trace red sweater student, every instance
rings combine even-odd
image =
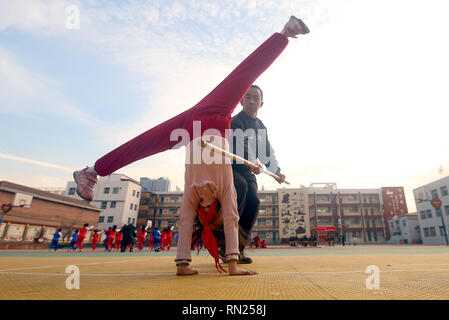
[[[95,228],[94,233],[92,237],[92,247],[93,251],[95,251],[97,243],[101,233],[105,231],[101,230],[103,231],[99,231],[96,229]]]
[[[166,246],[168,251],[170,248],[172,240],[172,234],[173,226],[171,227],[169,227],[162,232],[161,244],[162,250],[166,250],[165,249]]]
[[[146,238],[147,233],[146,231],[148,227],[142,225],[139,229],[140,233],[137,235],[137,239],[139,250],[141,250],[143,249],[143,245]]]
[[[115,238],[114,248],[119,250],[120,248],[120,244],[123,238],[123,234],[121,230],[119,230],[116,235]]]
[[[81,253],[81,249],[83,249],[83,242],[85,239],[88,231],[94,228],[92,227],[94,226],[88,227],[88,223],[86,223],[79,231],[79,233],[76,244],[75,243],[75,248],[78,248]]]
[[[112,244],[115,238],[117,233],[119,230],[115,224],[110,231],[108,236],[107,249],[107,250],[111,251],[112,249]]]

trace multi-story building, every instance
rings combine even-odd
[[[143,178],[140,178],[140,183],[142,187],[142,191],[145,192],[168,192],[170,189],[170,185],[171,183],[169,179],[161,177],[157,179],[150,179],[145,177],[141,177]]]
[[[141,194],[141,187],[140,183],[122,174],[113,174],[103,177],[99,177],[98,182],[94,188],[94,198],[91,204],[102,210],[99,217],[98,224],[98,229],[106,229],[114,225],[120,227],[126,224],[132,224],[136,226],[139,205]],[[74,181],[67,182],[66,191],[67,196],[81,199],[75,192],[76,185]]]
[[[260,206],[259,213],[254,225],[251,237],[257,234],[269,244],[287,243],[290,236],[310,236],[315,227],[332,226],[337,228],[337,236],[344,234],[348,243],[383,243],[390,238],[390,229],[387,217],[408,214],[404,193],[402,187],[393,187],[374,189],[338,189],[335,183],[330,184],[313,184],[308,188],[268,190],[259,191]],[[183,192],[165,192],[143,193],[139,213],[138,224],[145,224],[148,220],[152,221],[153,226],[164,227],[174,225],[176,234],[180,208]]]
[[[422,243],[418,217],[416,213],[407,214],[400,216],[396,216],[388,221],[390,228],[391,233],[391,237],[388,243],[397,244],[413,244]]]
[[[175,232],[176,234],[179,217],[179,212],[183,195],[183,191],[177,191],[175,192],[159,192],[155,193],[151,192],[142,192],[138,217],[137,224],[147,224],[150,220],[153,227],[164,228],[171,226],[175,226]]]
[[[446,237],[449,237],[449,176],[424,185],[418,188],[414,189],[414,196],[416,204],[418,219],[421,231],[421,237],[424,244],[434,245],[441,244],[446,244]],[[442,203],[441,207],[437,209],[432,206],[431,199],[438,198]]]
[[[332,226],[336,227],[339,236],[344,234],[348,243],[357,243],[384,242],[388,236],[389,232],[382,209],[382,202],[381,189],[338,189],[335,183],[329,183],[317,188],[317,184],[312,184],[309,189],[309,200],[310,222],[312,230],[317,227]]]

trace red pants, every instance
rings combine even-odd
[[[242,62],[211,92],[197,104],[190,109],[159,125],[147,131],[112,151],[95,162],[95,169],[100,176],[106,176],[131,163],[154,154],[173,148],[180,141],[170,141],[170,135],[174,129],[184,129],[189,132],[191,141],[197,136],[193,137],[193,121],[201,121],[201,134],[206,130],[212,128],[218,129],[224,138],[226,129],[230,129],[231,115],[235,108],[251,85],[274,61],[278,57],[288,44],[288,39],[279,33],[275,33]]]
[[[93,251],[95,251],[97,243],[97,240],[92,240],[92,247]]]
[[[120,247],[121,240],[116,240],[114,244],[114,248],[117,249],[121,248]]]
[[[79,249],[83,249],[83,242],[85,238],[86,237],[78,237],[76,242],[75,247],[77,247]]]
[[[142,238],[137,238],[138,244],[139,249],[142,250],[143,248],[144,240],[146,239]]]
[[[112,249],[112,244],[114,240],[114,238],[111,238],[109,235],[108,240],[107,247],[108,249]]]

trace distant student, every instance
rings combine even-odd
[[[153,239],[153,249],[156,251],[160,251],[161,233],[158,229],[157,226],[153,232],[152,231]]]
[[[143,225],[139,228],[140,233],[137,235],[137,239],[139,250],[142,251],[143,249],[144,242],[146,238],[147,233],[146,231],[148,227]]]
[[[117,227],[118,226],[114,225],[109,232],[107,246],[107,250],[110,251],[112,250],[112,244],[115,239],[116,233],[121,229],[117,229]]]
[[[162,248],[164,251],[166,247],[168,252],[169,251],[171,246],[173,230],[174,228],[172,225],[171,227],[167,227],[164,231],[164,235],[162,236],[161,241]]]
[[[119,229],[118,231],[115,238],[114,248],[118,250],[120,250],[120,244],[123,238],[123,234],[122,231],[123,227],[120,231]]]
[[[58,243],[61,238],[62,238],[62,234],[61,232],[62,228],[59,228],[55,233],[53,237],[52,242],[49,247],[49,249],[50,251],[53,247],[54,249],[55,253],[56,252],[58,248]]]
[[[135,227],[131,224],[127,224],[129,225],[124,226],[121,231],[122,231],[123,239],[121,243],[121,252],[125,252],[127,247],[131,248],[130,249],[130,252],[132,252],[134,245],[136,241],[136,232]]]
[[[80,229],[76,244],[75,243],[75,248],[79,248],[80,253],[83,248],[83,243],[89,230],[93,229],[93,225],[90,227],[88,227],[88,223],[85,223],[83,227]]]
[[[112,227],[109,227],[108,229],[104,231],[106,236],[105,240],[103,241],[105,249],[106,252],[108,249],[108,243],[109,235],[112,230]]]
[[[100,234],[104,232],[103,230],[100,231],[96,229],[95,228],[94,233],[92,237],[92,243],[91,241],[93,251],[95,251],[98,239],[99,239],[100,235]]]
[[[75,245],[77,241],[79,231],[80,230],[76,229],[74,235],[73,233],[72,239],[70,245],[67,250],[67,251],[72,250],[74,251],[76,249],[75,246]]]

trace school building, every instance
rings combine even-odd
[[[101,210],[83,201],[57,194],[21,185],[7,181],[0,181],[0,205],[7,204],[13,205],[12,209],[3,216],[3,220],[0,227],[0,248],[6,248],[21,247],[28,244],[44,244],[51,241],[56,230],[61,226],[63,237],[65,242],[69,238],[73,231],[82,227],[85,223],[96,226],[98,222],[99,215]]]
[[[275,190],[259,190],[260,207],[258,216],[255,222],[251,237],[257,235],[268,244],[275,244],[288,243],[290,237],[310,236],[317,227],[330,226],[335,227],[337,236],[345,235],[346,243],[386,243],[391,237],[391,232],[388,220],[395,216],[403,215],[408,213],[403,187],[383,187],[376,189],[338,189],[336,183],[326,183],[324,184],[313,184],[309,187],[295,188],[283,188]],[[179,215],[183,192],[177,191],[175,192],[142,192],[137,224],[146,224],[150,221],[151,225],[161,229],[170,226],[174,226],[174,239],[176,239]]]
[[[449,232],[449,176],[437,180],[426,184],[418,188],[414,189],[414,196],[416,204],[418,221],[420,228],[423,244],[430,245],[444,245],[449,244]],[[435,208],[431,202],[432,199],[440,199],[440,208]]]
[[[139,182],[123,174],[112,174],[107,176],[98,178],[98,182],[94,188],[94,196],[90,204],[100,209],[100,214],[95,224],[98,225],[98,229],[106,229],[115,225],[120,229],[123,225],[130,224],[137,226],[137,218],[142,186]],[[66,187],[66,193],[70,198],[82,200],[76,193],[76,185],[75,181],[68,181]]]

